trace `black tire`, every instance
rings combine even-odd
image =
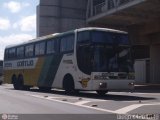
[[[64,77],[63,84],[63,89],[64,89],[66,94],[74,94],[75,92],[74,81],[72,76],[71,75],[67,75]]]
[[[16,76],[13,76],[12,81],[13,79],[13,83],[14,89],[19,90],[23,90],[24,86],[23,81],[23,76],[21,75],[19,75],[17,80]]]
[[[25,90],[29,91],[31,86],[25,85],[23,85],[23,90]]]
[[[12,83],[15,90],[19,89],[18,88],[17,79],[16,75],[13,75],[12,78]]]
[[[96,91],[98,95],[103,96],[109,91],[106,90],[98,90]]]
[[[43,92],[50,92],[51,91],[51,87],[39,87],[39,90]]]
[[[4,82],[0,81],[0,85],[2,85],[2,83]]]

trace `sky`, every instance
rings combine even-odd
[[[0,0],[0,60],[3,60],[4,54],[4,50],[7,45],[17,44],[22,42],[27,41],[36,37],[36,7],[39,3],[39,0]]]

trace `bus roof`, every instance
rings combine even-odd
[[[61,33],[56,33],[40,37],[32,39],[22,43],[11,45],[6,46],[6,48],[16,47],[19,46],[31,43],[36,42],[47,39],[52,39],[50,38],[58,37],[68,34],[74,33],[75,31],[79,32],[84,31],[90,31],[94,30],[101,31],[109,32],[118,33],[127,34],[127,32],[122,31],[113,29],[105,28],[91,27],[87,27],[85,28],[81,28],[74,30],[69,31]]]
[[[105,28],[91,27],[85,27],[87,28],[83,28],[77,29],[78,32],[83,31],[85,31],[90,30],[88,31],[93,30],[102,31],[109,32],[120,33],[127,34],[127,32],[113,29]]]

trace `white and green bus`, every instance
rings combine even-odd
[[[12,83],[15,89],[19,90],[29,88],[33,86],[37,86],[41,89],[52,89],[50,88],[64,89],[67,93],[75,91],[79,91],[83,90],[88,91],[97,91],[98,94],[102,95],[112,90],[121,90],[125,89],[130,90],[134,88],[134,77],[133,62],[131,52],[131,46],[126,32],[111,29],[99,28],[83,28],[63,33],[59,33],[46,36],[31,40],[22,44],[14,45],[6,47],[4,57],[4,83]]]

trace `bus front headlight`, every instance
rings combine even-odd
[[[127,85],[132,89],[134,89],[134,85],[136,85],[132,82]]]
[[[101,82],[99,84],[99,88],[103,88],[101,89],[107,88],[107,83]]]

